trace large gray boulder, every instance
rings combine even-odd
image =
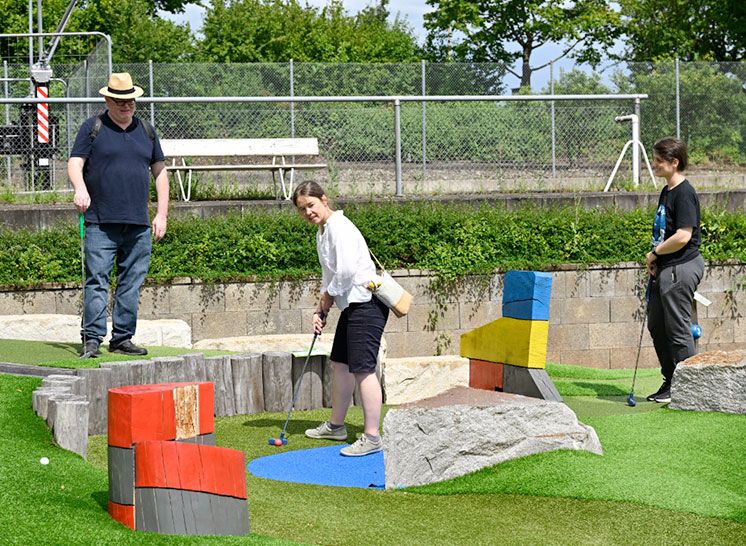
[[[698,354],[678,364],[673,376],[670,407],[676,409],[703,411],[714,411],[730,413],[746,414],[746,350],[738,351],[715,351]]]
[[[385,417],[383,427],[384,439],[385,483],[387,489],[432,483],[449,479],[509,460],[536,453],[560,449],[586,450],[596,454],[602,454],[602,448],[594,430],[578,421],[573,411],[563,403],[518,395],[460,387],[455,387],[437,396],[390,409]]]

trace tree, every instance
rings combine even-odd
[[[300,5],[297,0],[213,0],[207,11],[202,31],[205,37],[199,45],[199,59],[212,62],[286,62],[291,59],[308,62],[403,62],[415,60],[418,52],[415,38],[405,22],[397,18],[393,23],[388,23],[388,0],[383,0],[352,17],[346,13],[342,2],[335,0],[322,9]]]
[[[636,61],[646,61],[677,58],[688,61],[696,60],[741,61],[746,55],[746,4],[741,0],[620,0],[625,33],[628,38],[624,58]]]
[[[521,61],[520,73],[508,67],[508,71],[520,78],[521,87],[530,86],[532,72],[545,67],[548,63],[538,66],[531,66],[531,57],[539,47],[551,43],[562,45],[562,52],[555,60],[569,55],[581,62],[599,63],[601,58],[601,51],[611,46],[620,33],[619,16],[605,0],[435,0],[427,0],[427,4],[434,7],[435,11],[425,14],[425,26],[428,30],[427,46],[433,58],[489,62],[501,62],[511,65],[517,60]],[[518,50],[513,50],[510,44],[517,44]]]

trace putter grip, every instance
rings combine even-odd
[[[79,231],[80,237],[82,240],[85,236],[85,224],[84,217],[83,213],[79,213]]]

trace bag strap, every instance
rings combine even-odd
[[[378,266],[380,270],[385,272],[386,270],[370,249],[369,247],[368,249],[370,254],[374,261]]]

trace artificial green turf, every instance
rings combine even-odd
[[[111,519],[106,511],[108,490],[106,469],[88,463],[78,456],[55,446],[45,423],[33,414],[31,407],[31,393],[41,382],[39,378],[19,377],[3,375],[0,379],[0,543],[24,545],[47,544],[192,544],[282,544],[286,542],[253,535],[239,538],[171,537],[147,533],[135,533]],[[44,467],[38,460],[45,455],[51,462]]]
[[[512,461],[449,482],[399,491],[375,491],[285,483],[247,476],[252,532],[300,542],[326,544],[616,544],[620,543],[717,544],[741,544],[746,533],[744,458],[746,416],[673,411],[645,401],[630,409],[625,403],[632,371],[580,374],[565,380],[617,386],[626,393],[609,399],[586,396],[567,400],[582,421],[595,427],[604,447],[604,456],[575,452],[551,452]],[[111,521],[106,513],[106,437],[91,437],[89,445],[89,462],[51,446],[49,431],[30,409],[30,391],[40,380],[0,376],[0,453],[4,463],[0,468],[0,529],[11,529],[11,543],[26,544],[50,542],[39,537],[61,537],[51,541],[62,544],[117,543],[203,543],[206,539],[174,538],[131,532]],[[267,437],[276,436],[285,420],[284,412],[216,419],[217,444],[243,450],[248,460],[279,451],[329,445],[325,442],[305,438],[302,431],[328,417],[328,410],[296,411],[288,427],[289,444],[280,449],[267,445]],[[230,544],[259,543],[268,539],[254,535],[244,538],[214,538],[212,542]],[[352,408],[348,427],[353,435],[362,432],[361,411]],[[42,454],[53,461],[47,468],[37,463]],[[657,372],[643,379],[657,387]]]
[[[51,342],[2,339],[0,343],[0,361],[24,364],[42,365],[48,367],[71,368],[98,368],[102,362],[142,359],[142,356],[130,356],[114,353],[109,353],[106,345],[102,346],[100,357],[84,359],[79,358],[80,343]],[[208,356],[213,355],[226,354],[230,351],[204,350],[196,350],[180,348],[155,346],[157,347],[147,347],[148,351],[147,358],[167,356],[176,356],[191,353],[202,353]]]

